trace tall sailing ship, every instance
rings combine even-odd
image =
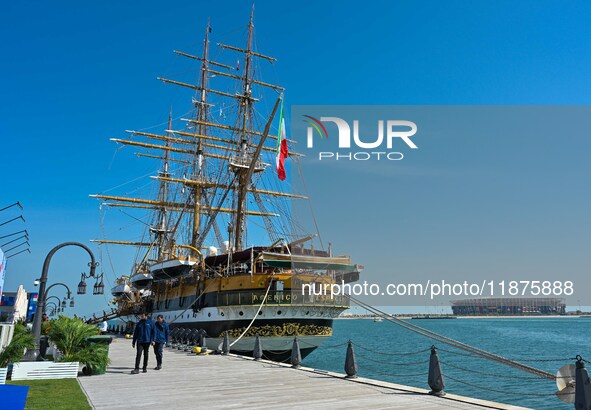
[[[358,279],[361,266],[353,264],[350,257],[333,255],[331,247],[313,246],[320,236],[303,230],[293,214],[293,201],[306,201],[306,197],[290,192],[290,185],[285,180],[285,165],[294,170],[301,154],[292,151],[295,141],[287,140],[283,109],[284,88],[261,80],[260,64],[274,63],[276,59],[255,50],[253,16],[251,12],[245,48],[220,43],[216,44],[237,62],[236,66],[209,59],[211,29],[208,22],[201,57],[176,50],[177,55],[196,61],[199,66],[197,85],[164,78],[159,80],[194,91],[189,118],[180,118],[184,125],[175,129],[171,113],[164,132],[128,131],[130,138],[114,139],[117,143],[142,149],[137,156],[161,162],[159,173],[151,177],[156,185],[151,198],[104,195],[90,195],[101,200],[101,207],[141,209],[152,218],[141,238],[135,241],[98,239],[100,246],[121,245],[136,247],[138,252],[130,274],[119,277],[112,288],[115,315],[134,321],[137,312],[144,309],[154,315],[162,314],[171,327],[204,330],[209,348],[217,349],[226,333],[229,337],[232,352],[250,354],[259,335],[265,356],[280,360],[290,355],[293,339],[297,336],[304,357],[332,335],[333,319],[350,306],[347,296],[322,295],[301,291],[305,284],[317,289],[327,284],[352,282]],[[274,104],[268,113],[261,114],[260,102],[270,95]],[[271,135],[272,125],[279,123],[277,135]],[[283,164],[288,156],[291,164]]]

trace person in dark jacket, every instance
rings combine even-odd
[[[140,362],[143,352],[143,372],[146,373],[147,369],[149,350],[150,345],[154,343],[154,324],[152,320],[147,318],[146,313],[141,313],[139,322],[137,323],[133,334],[132,347],[137,347],[135,366],[134,370],[131,371],[132,374],[138,374]]]
[[[168,325],[164,320],[163,315],[158,315],[157,320],[154,324],[154,352],[156,357],[157,365],[154,370],[159,370],[162,368],[163,346],[168,342],[169,336],[169,329]]]

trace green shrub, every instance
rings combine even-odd
[[[108,356],[108,346],[101,344],[89,344],[87,340],[89,337],[98,335],[100,332],[96,326],[85,323],[81,320],[64,316],[59,316],[59,318],[49,322],[46,330],[49,337],[63,355],[58,361],[77,361],[84,364],[94,366],[105,366],[110,362]]]
[[[14,330],[13,337],[11,341],[0,354],[0,367],[6,367],[11,363],[17,363],[21,361],[24,355],[26,349],[30,349],[34,347],[34,340],[32,335],[23,323],[17,322],[14,326]]]

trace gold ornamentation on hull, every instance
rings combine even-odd
[[[332,327],[328,326],[310,325],[304,325],[297,323],[285,323],[281,326],[275,325],[253,326],[246,332],[245,337],[253,337],[257,336],[266,337],[297,336],[332,336]],[[245,331],[246,327],[228,330],[219,335],[222,337],[227,333],[229,337],[238,337]]]

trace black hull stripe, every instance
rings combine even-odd
[[[247,327],[250,323],[251,320],[222,320],[220,321],[211,321],[178,322],[169,324],[171,330],[175,328],[196,329],[204,329],[207,333],[207,337],[221,337],[222,333],[229,330],[233,330]],[[262,327],[263,326],[281,326],[294,323],[299,325],[310,326],[320,326],[332,328],[333,323],[333,319],[256,319],[252,326]]]

